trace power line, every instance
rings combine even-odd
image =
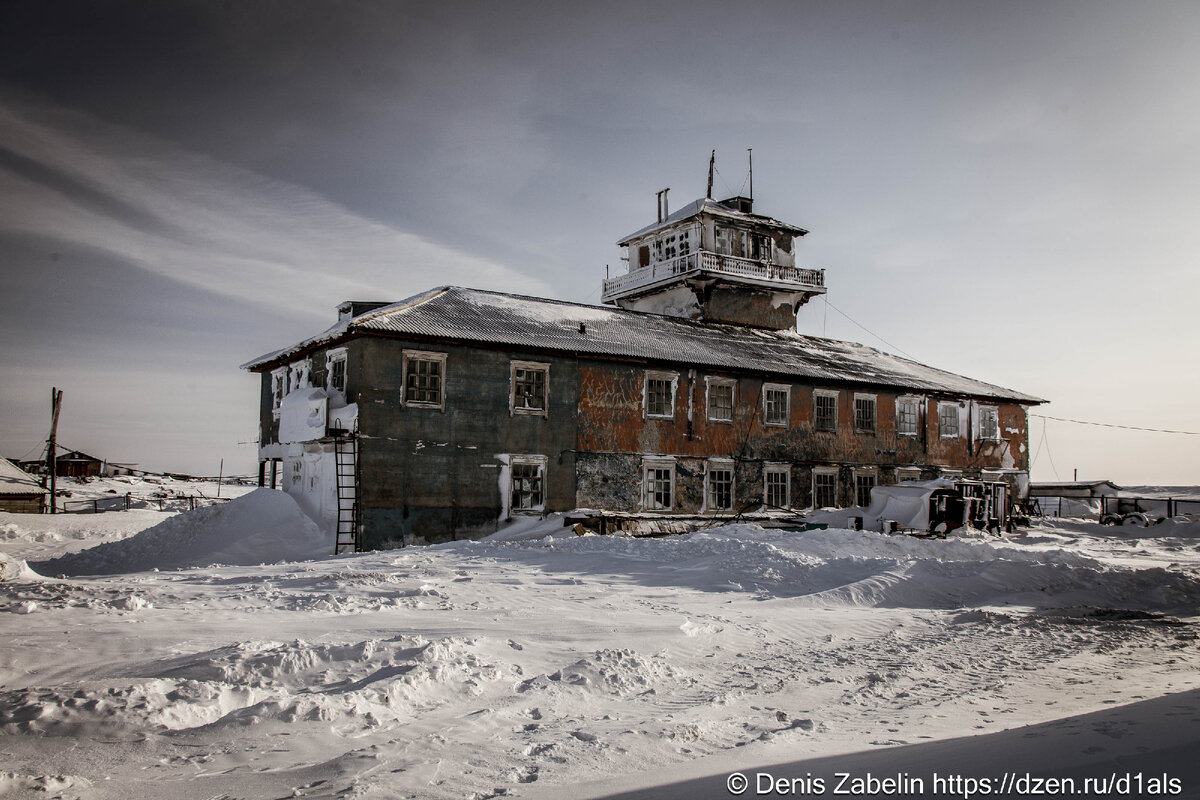
[[[828,307],[832,308],[852,323],[875,338],[889,347],[913,360],[918,360],[913,356],[900,348],[884,339],[856,321],[847,314],[839,309],[837,306],[829,302],[826,295],[826,303]]]
[[[1200,435],[1200,432],[1150,428],[1098,422],[1077,420],[1036,414],[1032,414],[1029,416],[1040,418],[1044,420],[1052,420],[1077,424],[1111,428],[1150,432],[1155,432],[1185,435]]]

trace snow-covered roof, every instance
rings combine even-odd
[[[17,494],[21,495],[45,493],[46,491],[35,478],[27,473],[5,458],[0,458],[0,494],[11,495]]]
[[[714,200],[703,198],[691,202],[670,214],[663,221],[654,223],[624,237],[618,241],[618,246],[624,246],[633,240],[660,228],[666,227],[703,213],[770,227],[791,231],[795,236],[805,236],[809,231],[767,216],[737,210]]]
[[[319,346],[360,334],[510,346],[582,356],[612,357],[743,372],[750,371],[812,381],[869,385],[1035,404],[1045,402],[1039,398],[947,372],[860,344],[802,335],[793,331],[760,330],[741,326],[697,322],[647,313],[457,287],[441,287],[340,323],[313,338],[242,364],[244,369],[262,371]]]

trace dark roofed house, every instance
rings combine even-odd
[[[45,509],[48,492],[34,477],[24,471],[7,459],[0,458],[0,511],[19,513],[42,513]]]
[[[862,504],[876,484],[947,475],[1005,480],[1022,497],[1028,485],[1027,408],[1043,400],[853,343],[801,335],[794,330],[797,309],[824,289],[824,271],[796,268],[794,240],[806,231],[753,213],[750,199],[700,200],[669,216],[660,204],[659,222],[620,241],[630,252],[629,272],[604,283],[603,307],[455,287],[438,288],[397,303],[343,302],[337,324],[319,335],[248,362],[245,368],[262,374],[260,481],[292,492],[313,517],[324,519],[345,546],[372,548],[481,535],[513,516],[582,508],[652,515],[730,515],[750,507],[795,509]]]

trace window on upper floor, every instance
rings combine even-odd
[[[706,462],[706,502],[705,507],[707,511],[726,510],[732,510],[734,501],[734,466],[732,461],[722,459],[718,460],[713,459]]]
[[[550,365],[546,363],[519,361],[511,361],[511,378],[510,409],[513,414],[548,415],[548,394]]]
[[[346,389],[346,377],[347,351],[344,347],[328,351],[326,355],[326,365],[327,387],[328,391],[336,391],[344,394]]]
[[[282,399],[287,394],[288,367],[281,367],[270,372],[270,382],[272,394],[272,409],[275,415],[279,415]]]
[[[403,371],[404,375],[403,396],[403,405],[411,407],[444,409],[445,401],[446,353],[412,350],[404,350],[403,355]]]
[[[943,438],[957,438],[960,434],[960,408],[958,404],[953,402],[938,402],[939,435]]]
[[[764,503],[768,508],[785,509],[790,506],[790,466],[785,464],[773,465],[764,465]]]
[[[899,436],[917,436],[920,430],[919,417],[920,402],[918,397],[897,397],[896,404],[896,431]]]
[[[826,390],[814,390],[814,429],[818,431],[836,432],[837,424],[838,392]]]
[[[674,419],[675,394],[678,378],[676,373],[666,372],[646,371],[644,382],[644,413],[647,418]]]
[[[861,433],[876,433],[876,395],[855,394],[855,431]]]
[[[731,422],[733,418],[736,380],[709,376],[706,380],[707,410],[707,419],[711,421],[724,422]]]
[[[985,440],[994,440],[999,439],[998,410],[993,406],[979,406],[979,438]]]
[[[293,362],[288,369],[288,381],[287,392],[302,388],[310,387],[311,363],[307,358],[301,361]]]
[[[786,385],[768,383],[763,386],[764,420],[765,425],[787,427],[789,422],[790,402],[790,386]]]

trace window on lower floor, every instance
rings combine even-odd
[[[540,511],[544,509],[544,483],[546,459],[538,457],[513,457],[511,464],[510,490],[510,508],[511,512],[530,511]]]
[[[406,350],[403,354],[405,380],[403,402],[406,406],[444,409],[446,353]]]
[[[790,467],[786,465],[766,465],[764,469],[764,503],[768,508],[785,509],[790,506]]]
[[[733,464],[729,462],[709,462],[707,466],[706,479],[707,488],[706,499],[706,510],[732,510],[734,493],[734,475]]]
[[[901,397],[896,400],[896,434],[904,436],[916,436],[919,432],[919,402],[917,397]]]
[[[855,394],[855,431],[862,433],[876,433],[876,399],[875,395]]]
[[[523,414],[546,415],[550,364],[545,363],[513,361],[511,365],[511,409],[514,414]]]
[[[856,472],[855,477],[856,506],[868,507],[871,503],[871,493],[877,482],[876,474],[873,472]]]
[[[669,510],[673,508],[675,474],[674,464],[669,462],[651,462],[644,465],[644,507],[648,510]]]
[[[837,472],[831,469],[827,470],[818,469],[813,472],[813,508],[837,507]]]
[[[837,432],[837,414],[838,392],[815,390],[814,395],[814,429],[818,431]]]
[[[764,421],[765,425],[786,427],[789,421],[790,399],[790,387],[785,385],[771,384],[765,384],[763,390],[764,412]]]

